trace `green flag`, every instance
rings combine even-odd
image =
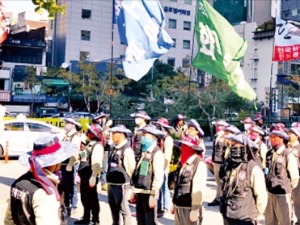
[[[221,79],[227,81],[232,90],[239,96],[249,100],[256,100],[256,94],[249,84],[246,81],[239,61],[245,53],[247,46],[246,41],[238,35],[232,26],[205,0],[198,0],[198,4],[197,15],[195,25],[196,36],[199,49],[197,54],[193,61],[193,66]]]

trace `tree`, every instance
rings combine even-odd
[[[34,108],[34,104],[37,99],[38,99],[39,95],[37,95],[37,86],[41,86],[41,81],[39,80],[38,79],[36,75],[36,68],[32,66],[31,66],[27,68],[27,75],[24,80],[25,84],[27,84],[29,87],[31,94],[31,107],[30,112],[31,116],[33,116]],[[40,95],[40,92],[39,93]]]
[[[56,0],[32,0],[32,3],[38,7],[35,8],[35,12],[40,13],[41,13],[45,10],[49,13],[49,17],[50,19],[54,19],[55,14],[59,13],[63,14],[66,13],[66,6],[64,5],[57,5]]]
[[[86,107],[87,111],[91,112],[91,102],[96,101],[97,108],[96,111],[99,112],[102,107],[108,104],[113,97],[120,94],[123,90],[125,84],[129,81],[123,76],[122,72],[118,69],[116,65],[113,65],[113,69],[115,76],[111,76],[110,71],[110,64],[107,65],[107,73],[101,73],[96,71],[95,64],[90,62],[88,63],[80,61],[79,64],[79,74],[72,74],[72,81],[74,84],[74,88],[77,92],[82,94]]]

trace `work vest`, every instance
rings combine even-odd
[[[223,163],[224,159],[224,141],[222,137],[220,139],[222,140],[215,140],[213,143],[213,147],[212,160],[214,163],[218,163],[219,164]]]
[[[291,186],[290,177],[287,170],[287,158],[290,153],[289,149],[285,149],[280,155],[277,155],[277,158],[274,162],[273,157],[273,150],[271,150],[267,152],[266,161],[266,168],[267,166],[269,172],[268,173],[266,177],[266,183],[267,189],[270,193],[275,194],[284,194],[291,193],[292,189]]]
[[[124,164],[124,153],[126,149],[130,148],[130,143],[128,142],[119,149],[114,149],[110,157],[109,158],[109,162],[106,179],[108,183],[117,184],[123,184],[128,183],[130,182],[130,178],[128,174],[125,169]]]
[[[261,151],[261,147],[264,142],[261,140],[260,140],[257,142],[258,148],[257,150],[253,150],[253,159],[257,164],[257,166],[258,164],[261,169],[262,167],[262,162]]]
[[[191,164],[184,164],[182,168],[179,164],[177,169],[175,173],[176,173],[175,178],[175,188],[174,193],[173,202],[176,206],[187,207],[191,207],[192,201],[192,192],[193,178],[197,169],[199,162],[202,161],[201,157],[197,155]],[[180,173],[181,169],[182,171],[180,175]]]
[[[136,163],[137,162],[138,162],[141,156],[141,145],[142,133],[140,132],[136,132],[133,136],[131,142],[131,146],[134,152],[135,156]],[[138,129],[137,127],[136,129]]]
[[[135,188],[146,190],[151,190],[154,173],[153,175],[153,160],[155,153],[162,150],[157,146],[156,146],[152,152],[146,152],[144,157],[139,162],[133,174],[132,179],[133,184]]]
[[[223,193],[220,199],[220,212],[226,217],[234,219],[243,220],[255,220],[258,214],[256,206],[254,194],[251,185],[251,175],[253,168],[258,165],[252,159],[248,162],[242,162],[240,166],[237,170],[239,170],[232,181],[230,175],[231,175],[230,170],[225,172],[226,174],[224,178],[222,179],[223,183]]]
[[[91,167],[91,159],[94,148],[97,144],[100,144],[100,142],[96,141],[90,141],[89,144],[81,151],[85,151],[86,155],[85,159],[80,156],[80,161],[79,165],[78,172],[81,177],[88,176],[90,176],[92,172]]]
[[[32,173],[28,171],[27,173],[23,175],[14,182],[11,187],[11,196],[10,198],[11,202],[10,202],[12,218],[13,218],[14,224],[21,225],[35,225],[35,218],[33,206],[32,207],[33,196],[36,191],[42,187],[34,177]],[[57,212],[59,216],[59,209]]]

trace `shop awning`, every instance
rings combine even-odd
[[[68,86],[69,84],[70,83],[62,79],[43,79],[43,85],[50,86]]]

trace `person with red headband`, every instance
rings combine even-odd
[[[11,194],[4,222],[5,225],[25,224],[44,225],[59,225],[67,219],[63,217],[64,212],[60,211],[61,207],[61,197],[57,189],[59,178],[55,173],[59,171],[60,169],[61,162],[69,158],[76,153],[77,149],[75,144],[68,142],[60,142],[58,138],[54,135],[49,134],[41,136],[34,141],[33,151],[22,154],[19,158],[20,165],[30,168],[29,171],[17,179],[11,186]]]
[[[173,206],[171,212],[175,214],[175,225],[201,225],[202,221],[202,204],[205,193],[207,174],[207,170],[206,165],[199,153],[203,152],[202,148],[198,146],[198,142],[194,138],[189,136],[185,136],[182,140],[174,140],[174,144],[179,147],[181,151],[181,155],[180,162],[176,171],[175,186],[173,198]]]
[[[87,224],[94,225],[99,224],[99,217],[100,207],[98,197],[97,188],[97,184],[99,180],[99,175],[101,171],[103,159],[104,149],[104,138],[102,132],[102,128],[99,124],[95,123],[88,127],[86,134],[87,138],[89,142],[86,146],[80,153],[80,162],[78,172],[81,180],[80,185],[80,189],[81,201],[84,209],[83,218],[73,223],[76,224]],[[92,221],[89,220],[92,213]]]

